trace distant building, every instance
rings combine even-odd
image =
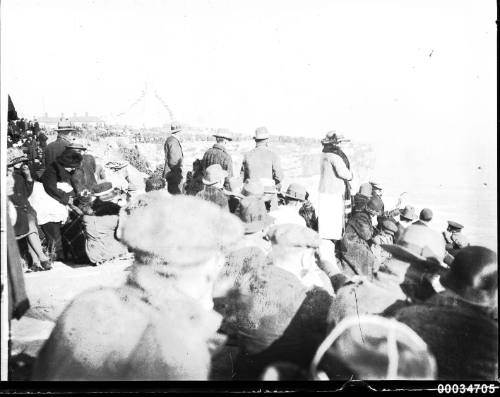
[[[87,111],[84,116],[77,116],[75,112],[72,117],[66,116],[62,113],[60,117],[49,117],[47,113],[44,114],[44,116],[38,118],[38,121],[41,127],[45,127],[47,129],[52,129],[57,128],[58,123],[62,117],[64,119],[69,119],[73,126],[78,127],[92,127],[90,128],[99,127],[103,127],[105,123],[104,120],[96,116],[89,116]]]

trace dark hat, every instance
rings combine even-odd
[[[498,269],[497,254],[488,248],[477,246],[469,246],[459,250],[447,273],[441,277],[440,282],[444,287],[458,295],[464,300],[471,303],[482,306],[492,306],[498,292],[498,280],[497,273]]]
[[[289,247],[296,247],[319,248],[320,246],[321,240],[318,233],[311,229],[297,224],[280,224],[272,227],[269,231],[267,235],[273,245],[279,245]]]
[[[12,147],[7,149],[7,166],[12,166],[16,164],[28,161],[27,157],[21,149],[14,147]]]
[[[421,220],[427,222],[431,221],[433,217],[433,213],[429,208],[425,208],[421,210],[419,218]]]
[[[434,358],[427,345],[416,332],[406,325],[396,320],[373,315],[347,316],[335,326],[318,348],[310,366],[310,372],[313,379],[321,379],[318,372],[318,368],[324,356],[333,358],[340,361],[357,375],[358,379],[435,379],[437,366]]]
[[[259,181],[250,179],[247,179],[244,184],[242,190],[242,194],[245,196],[250,197],[248,196],[262,197],[264,194],[264,187]]]
[[[64,121],[60,121],[56,130],[58,132],[69,132],[77,130],[71,125],[71,124],[68,119]]]
[[[445,242],[441,235],[427,226],[412,224],[403,231],[396,244],[382,244],[381,247],[393,255],[394,257],[407,262],[418,261],[425,261],[432,259],[439,262],[441,266],[445,255]]]
[[[304,201],[306,198],[307,192],[305,188],[301,185],[297,183],[294,183],[290,184],[287,190],[283,195],[287,197],[295,200]]]
[[[249,234],[257,232],[263,230],[267,226],[274,222],[274,218],[271,217],[267,212],[265,204],[262,200],[254,197],[247,197],[240,201],[240,205],[239,216],[242,222],[244,222],[245,234]]]
[[[327,131],[325,138],[320,141],[324,145],[331,144],[335,144],[336,145],[345,142],[350,142],[350,141],[346,139],[340,134],[335,131],[329,131],[328,133]]]
[[[79,168],[83,159],[82,155],[74,150],[67,149],[62,152],[62,154],[57,158],[57,162],[63,167],[68,168]]]
[[[452,221],[449,220],[448,223],[449,227],[456,230],[460,230],[464,228],[464,226],[456,222]]]
[[[383,201],[377,196],[373,196],[368,202],[366,206],[368,210],[370,210],[377,214],[379,214],[382,212],[383,206]]]
[[[166,266],[173,265],[179,266],[199,264],[216,254],[226,252],[243,237],[243,226],[240,220],[229,212],[210,202],[192,196],[178,195],[173,195],[161,200],[155,200],[148,205],[135,208],[124,220],[121,224],[119,233],[123,242],[135,252],[144,255],[159,258]],[[161,193],[161,191],[155,191],[144,194],[149,195]]]
[[[266,127],[258,127],[255,131],[254,140],[262,140],[269,139],[270,135]]]
[[[389,233],[389,234],[394,235],[398,230],[398,228],[396,224],[393,220],[387,218],[383,218],[385,219],[381,220],[381,225],[382,229]]]
[[[416,217],[415,208],[412,206],[408,205],[401,211],[400,216],[400,218],[407,219],[405,220],[413,221]]]
[[[179,124],[175,123],[172,123],[170,127],[170,133],[173,134],[180,132],[182,129],[182,128]]]
[[[230,131],[227,129],[221,128],[223,129],[218,129],[213,135],[214,137],[218,137],[223,138],[227,140],[232,141],[232,137]]]

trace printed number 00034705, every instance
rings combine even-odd
[[[475,393],[479,393],[483,394],[488,393],[495,393],[495,390],[500,387],[493,384],[471,384],[467,385],[463,384],[438,384],[438,394],[456,394]]]

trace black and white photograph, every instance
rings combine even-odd
[[[90,392],[138,380],[124,392],[154,386],[160,391],[262,392],[381,390],[433,390],[443,394],[493,394],[498,390],[497,79],[497,1],[485,0],[2,0],[0,4],[1,250],[1,390],[49,393],[64,384],[64,392],[80,385]]]

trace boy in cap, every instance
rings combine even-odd
[[[284,176],[278,155],[268,149],[268,142],[270,135],[266,127],[258,127],[255,132],[254,139],[256,143],[256,147],[252,150],[244,154],[242,163],[241,174],[243,181],[250,179],[254,179],[262,183],[266,192],[266,200],[269,204],[271,209],[277,208],[277,201],[276,192],[281,190],[281,186]]]
[[[303,186],[297,183],[291,183],[287,190],[283,195],[286,204],[280,206],[275,210],[270,212],[270,214],[275,220],[274,224],[295,224],[306,227],[305,219],[298,213],[305,201],[307,192]]]
[[[83,293],[70,303],[58,320],[52,333],[42,349],[35,364],[32,379],[40,380],[206,380],[210,369],[211,352],[214,347],[214,340],[220,341],[217,332],[221,323],[221,316],[213,311],[212,287],[224,260],[224,254],[241,238],[243,231],[240,221],[234,216],[212,204],[190,196],[174,196],[135,208],[121,225],[122,240],[135,254],[135,261],[126,283],[119,288],[98,288]],[[157,194],[162,192],[152,192],[145,195]]]
[[[484,247],[468,246],[459,251],[447,273],[441,276],[440,281],[446,290],[435,295],[423,303],[403,308],[395,312],[396,319],[407,325],[419,334],[433,352],[437,360],[438,380],[457,380],[464,379],[490,381],[498,379],[498,323],[497,319],[498,301],[498,265],[496,253]]]
[[[248,269],[247,273],[241,276],[238,288],[239,296],[233,303],[234,312],[231,318],[235,319],[239,352],[235,367],[236,379],[258,379],[268,364],[277,361],[287,361],[303,367],[308,365],[315,350],[324,336],[326,329],[326,317],[333,297],[325,288],[331,287],[329,280],[322,276],[317,266],[320,241],[318,234],[310,229],[296,225],[288,225],[282,224],[269,229],[268,236],[272,244],[272,253],[269,258],[272,262],[260,269]]]
[[[224,209],[229,209],[228,199],[226,195],[223,190],[223,186],[225,179],[227,176],[227,171],[223,170],[220,164],[213,164],[206,169],[204,178],[202,180],[204,186],[202,190],[195,195],[204,200],[212,202],[218,205]]]
[[[216,143],[209,149],[205,152],[201,161],[202,165],[204,171],[210,166],[214,164],[220,164],[223,170],[227,171],[227,177],[229,178],[233,177],[233,171],[232,160],[231,155],[227,152],[226,148],[226,144],[228,141],[232,141],[232,139],[230,131],[226,129],[219,129],[213,135],[216,139]]]

